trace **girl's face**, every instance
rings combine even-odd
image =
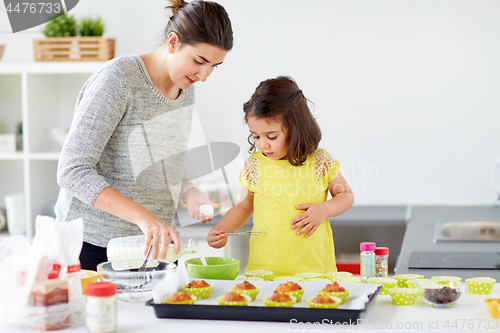
[[[217,66],[221,64],[225,58],[227,51],[206,43],[200,43],[195,46],[187,45],[180,45],[177,38],[171,39],[167,39],[167,49],[170,54],[172,61],[169,61],[167,71],[169,77],[173,84],[181,89],[187,89],[194,83],[198,81],[204,82]]]
[[[268,118],[258,118],[254,116],[249,116],[247,122],[249,129],[253,136],[256,147],[267,157],[274,160],[286,159],[288,149],[287,130],[282,125],[282,121]]]

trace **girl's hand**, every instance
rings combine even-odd
[[[153,245],[149,259],[157,259],[163,260],[166,256],[168,247],[171,239],[174,243],[174,251],[177,255],[180,250],[180,239],[171,226],[164,223],[157,217],[152,214],[151,218],[141,221],[137,224],[146,237],[143,251],[145,256],[151,242]],[[160,252],[160,238],[163,245]]]
[[[189,216],[204,223],[213,219],[213,216],[206,216],[200,212],[200,207],[205,204],[207,204],[211,206],[215,209],[221,205],[216,203],[212,203],[204,193],[197,188],[194,187],[183,193],[184,202],[186,202]]]
[[[211,247],[216,248],[221,248],[225,246],[227,242],[227,237],[224,232],[223,230],[216,230],[212,229],[207,236],[207,242]]]
[[[291,227],[292,230],[302,228],[295,233],[298,235],[308,232],[305,237],[308,237],[312,235],[323,221],[327,218],[327,214],[321,204],[308,203],[296,206],[296,209],[301,210],[307,210],[301,214],[291,221],[292,226]]]

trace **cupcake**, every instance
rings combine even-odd
[[[194,295],[195,296],[199,299],[205,299],[209,297],[211,292],[215,285],[211,284],[210,284],[203,280],[194,280],[196,281],[192,281],[187,284],[182,286],[183,290],[190,295]]]
[[[302,287],[298,284],[292,281],[289,281],[285,283],[281,283],[275,290],[275,291],[287,294],[287,295],[296,297],[297,302],[300,302],[302,298],[304,291]]]
[[[336,308],[341,304],[341,300],[340,299],[335,297],[331,297],[327,295],[322,295],[320,294],[315,297],[307,299],[307,302],[311,308],[320,308],[329,309]]]
[[[334,284],[328,284],[322,289],[318,290],[318,294],[332,297],[336,297],[340,299],[342,305],[345,301],[345,300],[349,294],[349,290],[347,290],[343,287],[339,286],[340,285],[336,282],[332,283]]]
[[[293,305],[297,300],[294,296],[291,296],[287,294],[275,291],[272,296],[266,296],[262,298],[263,301],[266,307],[292,307]]]
[[[250,296],[251,300],[254,301],[261,288],[260,286],[256,286],[247,281],[245,281],[241,283],[234,286],[229,287],[230,291],[233,292],[238,292],[238,293]]]
[[[216,299],[220,305],[237,306],[247,306],[247,305],[251,300],[250,296],[242,294],[235,292],[229,292],[225,294],[225,295],[217,297]]]
[[[194,303],[197,298],[197,297],[193,295],[190,295],[182,290],[171,295],[166,298],[164,298],[163,303],[166,304],[194,304]]]

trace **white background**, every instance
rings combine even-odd
[[[318,0],[314,1],[284,0],[221,0],[232,20],[236,46],[206,82],[197,84],[197,106],[206,141],[235,141],[245,153],[248,130],[243,122],[242,104],[249,98],[260,81],[278,75],[291,75],[314,105],[314,112],[324,133],[320,146],[327,149],[341,164],[341,170],[356,192],[356,204],[370,205],[383,204],[493,204],[495,195],[490,183],[490,173],[494,162],[500,155],[500,0]],[[163,28],[168,18],[167,2],[158,0],[82,0],[70,13],[80,17],[90,14],[100,14],[109,26],[104,36],[116,39],[116,56],[132,53],[141,54],[156,49],[161,42]],[[12,35],[5,8],[0,4],[0,44],[7,44],[2,62],[33,62],[32,39],[43,37],[38,27]]]

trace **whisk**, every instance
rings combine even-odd
[[[265,235],[265,233],[263,230],[259,229],[255,229],[249,231],[239,232],[225,233],[225,235],[240,235],[252,237],[261,237]]]
[[[132,279],[130,280],[125,289],[125,292],[130,299],[136,300],[140,298],[144,292],[143,285],[144,287],[144,278],[141,274],[146,271],[146,268],[149,256],[152,249],[152,243],[151,243],[148,250],[145,258],[143,263],[133,275]]]

